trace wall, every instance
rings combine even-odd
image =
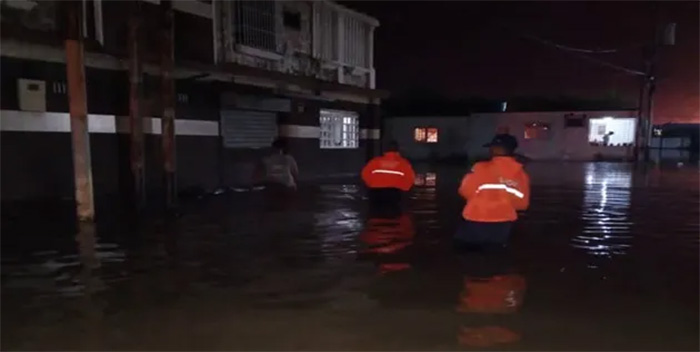
[[[0,118],[0,157],[2,161],[0,198],[4,201],[44,198],[73,198],[73,185],[70,128],[68,112],[68,98],[62,87],[65,83],[65,64],[3,57],[0,61],[2,96]],[[177,96],[176,115],[176,147],[177,183],[180,190],[191,188],[212,190],[220,186],[232,186],[249,183],[252,166],[267,150],[223,149],[219,134],[220,95],[225,92],[237,92],[265,97],[275,96],[273,90],[230,83],[181,80],[176,83]],[[94,191],[97,196],[117,194],[128,196],[132,187],[129,163],[128,110],[128,83],[126,71],[88,68],[86,74]],[[346,150],[320,150],[318,136],[291,133],[290,138],[291,153],[297,158],[304,180],[337,175],[356,175],[366,160],[370,149],[377,146],[378,140],[362,139],[358,149]],[[146,76],[144,83],[152,99],[144,107],[146,180],[148,192],[159,194],[162,190],[162,165],[158,92],[158,77]],[[366,130],[378,128],[372,123],[376,108],[372,105],[337,101],[319,101],[309,98],[294,97],[293,101],[296,106],[304,106],[303,110],[298,109],[278,115],[280,125],[307,126],[318,131],[318,109],[323,107],[356,111],[360,114],[360,126],[365,129],[366,137],[376,136]],[[19,111],[17,85],[18,77],[45,80],[47,88],[47,112],[33,112]]]
[[[578,111],[576,112],[533,112],[477,113],[469,116],[445,117],[394,117],[385,123],[386,130],[385,139],[392,137],[401,143],[403,152],[410,157],[418,159],[427,158],[432,155],[438,158],[461,155],[467,155],[471,157],[485,157],[488,151],[482,146],[491,139],[499,127],[504,127],[519,140],[519,153],[536,160],[593,160],[599,153],[603,158],[620,159],[631,155],[632,147],[611,147],[593,146],[588,141],[588,122],[583,127],[565,128],[565,115],[569,113],[584,114],[589,118],[610,116],[621,117],[635,117],[636,111]],[[441,135],[447,135],[436,146],[413,142],[413,129],[418,126],[439,127]],[[550,124],[550,138],[543,140],[528,140],[524,138],[526,123],[540,122]]]
[[[632,117],[636,116],[636,111],[581,111],[567,112],[543,112],[479,114],[477,118],[486,119],[496,119],[499,126],[506,126],[519,142],[519,152],[531,158],[538,160],[592,160],[597,154],[614,159],[626,157],[631,152],[631,148],[619,147],[602,147],[592,146],[588,141],[588,123],[584,123],[584,127],[570,128],[565,128],[565,121],[564,116],[568,113],[585,114],[589,119],[608,116],[617,117]],[[542,122],[550,125],[551,132],[549,140],[528,140],[524,139],[525,125],[533,122]]]
[[[399,143],[402,154],[411,159],[418,160],[437,158],[442,158],[461,157],[468,155],[469,145],[469,130],[468,125],[469,121],[464,117],[399,117],[385,120],[383,124],[384,129],[383,138],[386,141],[394,139]],[[414,130],[419,127],[433,127],[438,128],[438,143],[428,143],[416,142],[414,139]]]

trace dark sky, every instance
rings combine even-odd
[[[593,55],[609,62],[639,70],[643,67],[640,44],[651,39],[656,22],[677,22],[676,46],[662,48],[658,71],[659,81],[655,104],[656,121],[700,121],[699,2],[619,2],[601,1],[579,2],[500,2],[454,1],[448,2],[359,1],[342,3],[377,18],[380,22],[375,38],[375,64],[378,86],[396,93],[417,86],[434,89],[452,97],[477,96],[500,98],[511,96],[550,96],[567,95],[596,98],[615,94],[636,105],[639,89],[639,78],[589,62],[553,47],[520,37],[518,33],[527,33],[564,45],[589,49],[627,48],[619,53]]]

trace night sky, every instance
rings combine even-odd
[[[585,98],[602,98],[616,95],[636,107],[640,78],[589,62],[564,51],[524,38],[521,34],[529,34],[566,46],[589,49],[623,48],[619,53],[592,55],[609,62],[638,70],[643,70],[641,44],[652,39],[655,22],[677,22],[676,46],[662,48],[658,69],[658,85],[655,103],[655,122],[700,122],[699,20],[700,8],[698,1],[682,2],[568,2],[480,2],[458,1],[449,2],[359,1],[342,4],[377,18],[381,22],[375,37],[375,64],[378,86],[395,94],[407,89],[418,87],[433,89],[451,98],[472,97],[502,98],[512,96],[552,96],[567,95]]]

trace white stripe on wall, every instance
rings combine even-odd
[[[293,138],[307,138],[311,139],[313,138],[317,139],[320,138],[320,126],[290,125],[279,125],[279,132],[280,136],[284,137]]]
[[[10,110],[0,110],[0,131],[29,132],[70,132],[70,113],[52,112],[34,112]],[[88,128],[90,133],[128,133],[129,129],[128,116],[121,116],[97,114],[88,114]],[[205,136],[219,136],[219,121],[176,119],[175,124],[176,135]],[[290,125],[279,125],[279,132],[281,136],[291,138],[299,138],[318,139],[320,135],[320,126]],[[151,134],[161,134],[161,119],[156,117],[144,117],[144,133]],[[361,129],[359,138],[378,140],[380,136],[380,129]]]
[[[379,140],[381,137],[381,133],[380,129],[361,129],[360,132],[360,138],[363,139],[368,139]]]
[[[69,113],[45,112],[34,112],[4,110],[0,112],[0,131],[29,132],[70,132],[70,117]],[[90,133],[129,133],[128,117],[124,116],[116,117],[112,115],[90,114],[88,118],[88,128]],[[214,121],[176,119],[175,124],[176,135],[207,136],[219,136],[218,122]],[[161,118],[147,117],[144,119],[144,133],[151,134],[161,134]]]

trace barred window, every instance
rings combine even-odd
[[[276,3],[273,1],[234,1],[235,11],[236,16],[234,20],[236,39],[237,43],[248,46],[273,52],[277,52],[276,37]]]
[[[359,147],[359,118],[357,113],[353,112],[333,110],[328,110],[322,109],[320,113],[320,149],[353,149]]]

